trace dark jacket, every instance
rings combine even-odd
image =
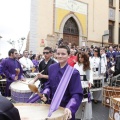
[[[9,100],[4,97],[0,95],[0,120],[20,120],[20,117],[18,109],[14,107],[14,106]]]

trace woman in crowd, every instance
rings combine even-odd
[[[101,62],[100,58],[101,60],[100,53],[100,49],[96,47],[96,48],[93,49],[94,53],[93,51],[94,56],[89,58],[90,60],[91,68],[93,72],[93,78],[97,78],[95,79],[99,78],[99,77],[101,73]],[[97,103],[99,99],[100,102],[102,98],[102,94],[101,90],[99,91],[94,91],[93,94],[94,102]],[[100,80],[96,81],[98,80],[94,80],[98,83],[96,84],[101,84]],[[99,85],[95,86],[96,85],[94,82],[94,87],[99,87],[97,86]]]
[[[76,118],[78,119],[87,120],[91,120],[92,118],[92,103],[88,100],[90,100],[90,97],[89,88],[91,88],[91,84],[93,84],[93,75],[92,71],[90,67],[89,57],[87,53],[83,52],[81,53],[79,52],[77,56],[77,62],[74,66],[74,68],[75,68],[79,71],[81,79],[82,87],[84,92],[82,93],[84,93],[84,97],[83,101],[84,101],[80,106],[76,114]]]

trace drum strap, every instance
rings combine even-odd
[[[53,112],[58,109],[58,108],[60,104],[64,94],[66,90],[72,75],[74,70],[74,68],[68,65],[63,75],[57,88],[52,100],[49,111],[48,117],[50,117],[52,115],[52,111]]]

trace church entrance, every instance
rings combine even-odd
[[[72,43],[70,44],[74,45],[79,46],[79,32],[77,24],[73,17],[72,17],[68,19],[65,24],[63,31],[63,40],[64,44]]]

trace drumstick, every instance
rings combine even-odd
[[[37,93],[40,97],[41,98],[44,96],[40,93],[39,92],[37,87],[33,84],[28,84],[28,86],[32,92]]]
[[[28,83],[31,81],[37,79],[35,82],[39,79],[35,76],[34,79],[30,80]],[[43,70],[40,73],[43,73],[45,71]],[[39,74],[39,73],[38,73]]]

